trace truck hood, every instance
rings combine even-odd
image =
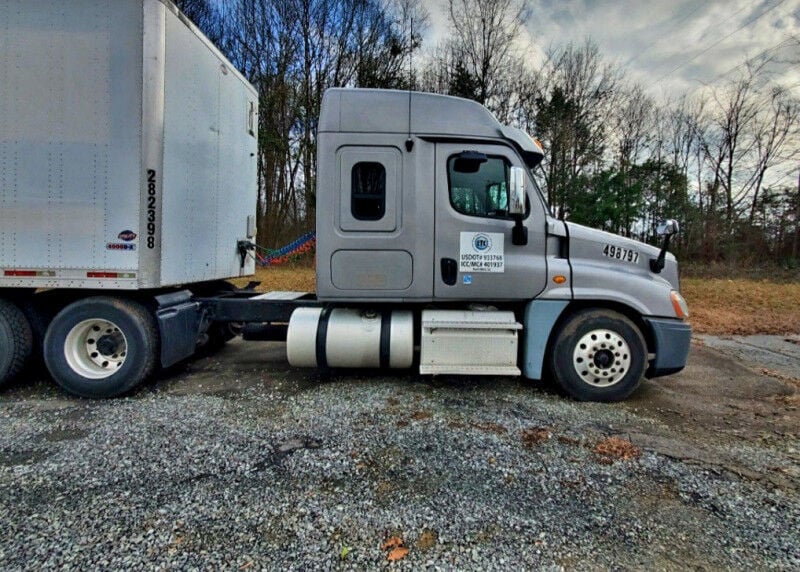
[[[676,318],[670,295],[672,290],[679,290],[678,265],[674,256],[667,252],[664,268],[661,273],[653,273],[650,268],[650,261],[658,257],[660,249],[641,242],[584,226],[549,218],[547,222],[547,234],[568,240],[568,256],[571,279],[570,284],[570,297],[575,300],[606,301],[624,305],[644,316]],[[564,294],[559,288],[552,288],[543,297],[550,295],[557,299]]]

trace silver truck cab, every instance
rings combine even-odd
[[[317,299],[335,306],[368,304],[391,308],[419,309],[416,329],[422,331],[420,371],[434,373],[492,373],[500,370],[481,367],[481,345],[490,339],[486,310],[513,314],[513,330],[521,332],[517,364],[526,377],[539,380],[547,368],[566,391],[577,398],[610,401],[628,397],[644,375],[651,377],[677,372],[685,366],[691,341],[687,307],[679,292],[678,264],[672,255],[644,243],[553,218],[531,172],[543,158],[543,150],[525,132],[500,124],[490,112],[476,102],[442,95],[386,90],[332,89],[325,92],[318,129],[317,228]],[[465,326],[468,335],[477,340],[472,346],[452,339],[449,343],[464,359],[445,367],[440,354],[425,352],[425,334],[456,328],[458,323],[481,323],[480,327]]]

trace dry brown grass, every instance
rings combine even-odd
[[[681,289],[689,304],[691,315],[691,323],[695,332],[711,334],[784,334],[800,332],[800,282],[774,281],[768,280],[683,277]],[[258,269],[253,279],[262,282],[256,290],[261,291],[285,290],[314,292],[315,288],[315,270],[311,265],[302,264],[286,265]],[[251,279],[239,279],[232,281],[239,286],[245,286]]]
[[[776,334],[781,335],[800,332],[800,282],[789,283],[775,282],[767,280],[682,278],[682,292],[688,303],[691,315],[690,320],[695,332],[711,334],[736,334],[740,335],[761,334]]]
[[[281,265],[265,268],[258,268],[254,277],[231,280],[237,287],[242,287],[252,280],[262,282],[256,289],[260,292],[279,291],[292,291],[315,292],[315,268],[305,265]]]

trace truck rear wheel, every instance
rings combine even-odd
[[[67,391],[82,397],[96,398],[113,397],[126,393],[148,377],[155,367],[158,343],[158,335],[154,318],[141,304],[128,300],[110,297],[92,297],[72,303],[54,317],[46,333],[44,344],[44,358],[49,371],[56,382]]]
[[[7,301],[0,299],[0,386],[9,381],[22,370],[33,348],[33,338],[30,326],[22,311],[15,305]]]
[[[600,309],[589,309],[577,312],[566,320],[558,330],[551,345],[549,358],[551,373],[559,385],[574,398],[583,401],[610,402],[624,400],[639,386],[647,364],[647,350],[645,340],[637,327],[630,319],[615,311]]]

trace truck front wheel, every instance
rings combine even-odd
[[[91,297],[72,303],[56,315],[48,328],[44,342],[44,358],[49,371],[56,382],[67,391],[81,397],[98,398],[112,397],[126,393],[149,376],[155,367],[158,342],[157,328],[153,316],[140,303],[112,297]]]
[[[31,353],[33,346],[33,340],[30,326],[23,312],[16,306],[0,298],[0,386],[11,379],[21,371]]]
[[[639,386],[647,364],[647,354],[646,343],[640,331],[632,321],[618,312],[602,309],[587,309],[575,313],[561,324],[551,344],[549,360],[552,375],[562,389],[577,400],[609,402],[624,400]]]

